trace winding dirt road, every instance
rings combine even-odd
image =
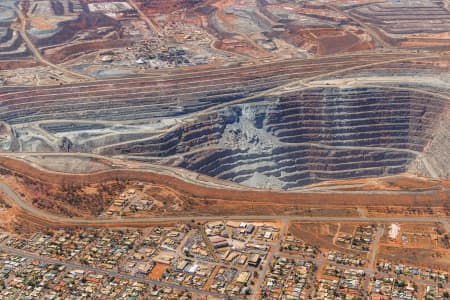
[[[20,34],[28,48],[33,54],[36,60],[43,64],[61,72],[65,74],[70,77],[74,77],[78,79],[88,80],[90,81],[94,79],[93,77],[75,72],[62,67],[58,65],[52,63],[42,56],[40,52],[36,47],[29,37],[26,30],[27,24],[26,17],[21,10],[22,9],[17,9],[18,14],[18,18],[21,24],[20,29]]]
[[[26,201],[4,182],[0,182],[0,190],[4,192],[13,203],[25,213],[43,221],[50,221],[56,223],[60,223],[69,226],[110,226],[115,227],[135,225],[150,225],[155,223],[178,222],[188,222],[194,219],[197,221],[208,221],[220,219],[247,220],[254,220],[269,221],[282,220],[285,222],[304,222],[302,221],[331,222],[337,221],[346,222],[350,222],[354,221],[361,222],[376,222],[380,223],[389,222],[417,223],[432,222],[448,222],[450,218],[424,217],[381,217],[375,218],[353,217],[324,217],[302,216],[258,215],[233,215],[211,216],[186,216],[182,217],[178,216],[153,217],[101,218],[73,218],[56,215],[39,209],[35,207]]]

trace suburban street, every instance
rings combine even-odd
[[[188,291],[193,293],[200,294],[198,293],[225,299],[241,299],[237,297],[227,297],[221,294],[197,289],[191,287],[178,285],[167,282],[160,281],[156,280],[152,280],[146,277],[134,276],[127,274],[104,269],[102,269],[72,262],[62,261],[40,256],[35,254],[4,246],[0,244],[0,251],[34,260],[37,260],[47,264],[51,264],[62,265],[74,269],[78,269],[99,274],[102,274],[130,280],[132,280],[160,286],[174,288]]]

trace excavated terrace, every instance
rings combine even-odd
[[[450,150],[450,122],[446,115],[450,110],[448,91],[445,84],[437,84],[439,93],[434,93],[415,77],[417,70],[407,69],[400,63],[391,65],[398,78],[388,76],[388,66],[382,66],[361,72],[365,81],[342,75],[326,80],[326,76],[314,82],[306,80],[317,75],[355,67],[364,60],[369,64],[380,57],[337,58],[312,61],[283,62],[258,66],[167,75],[165,79],[158,76],[62,87],[46,87],[5,92],[0,95],[0,121],[4,122],[0,143],[4,150],[20,152],[86,152],[109,156],[118,156],[186,168],[197,172],[249,186],[265,188],[296,189],[316,182],[340,179],[384,176],[414,171],[427,176],[449,178],[450,162],[445,155],[439,154]],[[424,75],[440,78],[429,69]],[[399,75],[412,77],[409,81]]]

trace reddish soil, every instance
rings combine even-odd
[[[0,70],[12,70],[24,68],[35,67],[39,65],[35,60],[31,59],[25,59],[21,60],[14,60],[0,61]]]
[[[450,49],[450,38],[448,39],[443,39],[423,38],[408,38],[408,39],[399,43],[400,48],[435,48]]]
[[[379,259],[391,261],[396,263],[400,263],[409,265],[422,267],[440,270],[450,270],[450,252],[447,250],[423,249],[419,248],[411,248],[407,246],[403,245],[399,247],[386,246],[382,245],[378,252],[377,258]]]
[[[442,207],[416,206],[411,205],[405,206],[387,206],[383,207],[381,206],[371,207],[373,206],[367,207],[367,217],[400,216],[412,216],[421,217],[442,216],[450,216],[450,203],[445,202]]]
[[[335,249],[342,250],[341,248],[334,245],[333,242],[333,238],[339,227],[335,224],[311,223],[293,223],[289,229],[290,232],[297,238],[307,243],[320,248]]]
[[[337,53],[347,50],[352,47],[356,45],[359,41],[358,37],[350,33],[346,32],[338,32],[338,30],[330,30],[330,32],[326,32],[324,33],[320,31],[314,34],[319,37],[317,41],[318,45],[318,49],[317,54],[322,55]]]
[[[131,45],[133,41],[125,40],[98,40],[96,41],[85,42],[83,43],[71,44],[60,47],[45,50],[44,53],[46,57],[54,63],[61,63],[68,60],[76,58],[78,56],[82,55],[99,50],[106,49],[118,48],[127,47]]]
[[[411,224],[405,223],[407,224],[398,224],[400,227],[400,231],[395,240],[389,237],[388,230],[386,230],[381,242],[387,246],[394,246],[412,248],[443,250],[450,250],[449,238],[444,225],[440,223],[431,223]],[[402,235],[406,238],[403,242]]]
[[[426,178],[413,177],[407,174],[393,177],[376,178],[364,179],[366,178],[358,179],[340,180],[323,182],[311,185],[315,187],[331,187],[334,189],[341,191],[411,191],[415,191],[439,189],[443,187],[450,188],[450,182],[447,181],[433,180]]]
[[[373,49],[374,45],[372,41],[363,41],[356,35],[351,32],[342,29],[332,28],[291,28],[290,32],[284,38],[295,45],[306,48],[308,50],[319,55],[328,55],[340,53],[348,51],[356,51]]]
[[[114,180],[120,180],[141,181],[169,187],[190,198],[204,199],[209,201],[220,200],[255,203],[288,204],[305,207],[332,207],[378,206],[394,205],[401,206],[442,206],[450,201],[450,195],[449,191],[450,181],[441,181],[442,189],[437,190],[433,189],[425,193],[401,194],[397,193],[387,194],[378,194],[366,193],[363,197],[359,194],[341,192],[337,193],[314,193],[310,192],[286,193],[262,190],[241,190],[209,187],[185,181],[174,176],[138,170],[109,170],[88,174],[65,174],[48,171],[31,166],[25,162],[6,157],[0,157],[0,165],[8,171],[21,174],[33,178],[39,178],[39,181],[58,185],[69,184],[82,185],[98,183]],[[200,176],[206,180],[216,181],[216,179]]]
[[[138,3],[140,8],[147,13],[156,13],[167,14],[182,9],[192,9],[196,7],[204,5],[212,1],[202,0],[177,0],[155,1],[137,0],[136,2]]]
[[[159,263],[157,263],[153,268],[151,272],[147,275],[149,279],[158,280],[161,278],[162,274],[164,274],[165,270],[169,268],[169,267],[170,266]]]
[[[17,178],[20,189],[25,194],[27,199],[35,206],[41,209],[57,214],[68,216],[95,216],[100,214],[125,188],[125,183],[121,181],[111,181],[103,183],[86,185],[69,184],[57,185],[34,180],[26,176],[21,178]]]
[[[242,39],[241,40],[235,39],[223,39],[225,40],[220,40],[215,43],[214,47],[225,51],[238,53],[252,57],[257,58],[259,58],[266,57],[268,54],[252,45],[249,41]]]

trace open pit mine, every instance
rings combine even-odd
[[[0,102],[0,114],[2,133],[1,147],[3,151],[19,153],[80,152],[178,167],[250,187],[282,189],[287,190],[298,189],[321,181],[387,176],[408,172],[426,177],[449,178],[450,154],[450,84],[437,72],[433,74],[432,60],[421,58],[407,60],[395,55],[356,55],[350,58],[321,59],[238,68],[170,74],[163,78],[157,76],[72,85],[62,87],[12,88],[2,94]],[[361,63],[371,66],[368,71],[357,69]],[[357,67],[353,73],[344,72]],[[394,62],[383,63],[387,59]]]
[[[0,299],[239,300],[407,299],[450,300],[450,0],[0,0]]]

